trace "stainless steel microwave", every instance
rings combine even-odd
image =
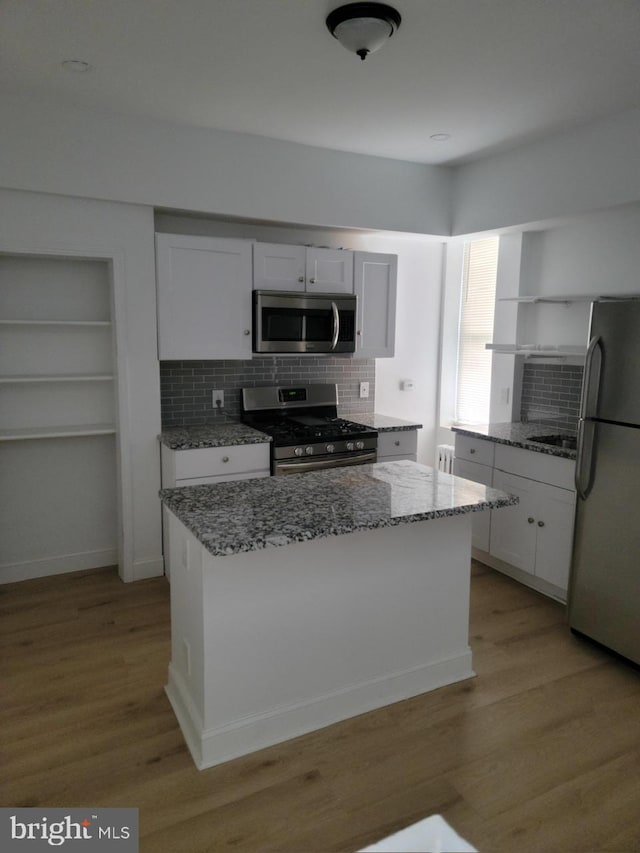
[[[356,312],[357,300],[355,295],[340,293],[316,293],[255,290],[253,300],[253,352],[262,353],[354,353],[356,348]]]

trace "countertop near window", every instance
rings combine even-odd
[[[351,414],[347,413],[340,416],[345,419],[380,432],[390,431],[415,430],[422,428],[422,424],[376,413],[370,414],[357,413]]]
[[[169,448],[175,450],[267,443],[271,441],[270,436],[239,422],[225,422],[218,424],[204,425],[170,428],[163,430],[159,437],[160,441]]]
[[[518,499],[503,492],[456,477],[413,462],[404,461],[338,468],[279,477],[244,480],[163,490],[160,494],[164,503],[215,557],[279,546],[363,530],[387,527],[502,507],[517,503]]]
[[[501,444],[509,445],[549,455],[571,459],[576,459],[576,451],[552,445],[543,444],[531,441],[531,437],[558,434],[566,435],[572,432],[564,425],[553,426],[548,423],[530,422],[526,423],[515,422],[511,423],[495,423],[464,426],[453,426],[452,431],[459,434],[477,438],[486,439]]]

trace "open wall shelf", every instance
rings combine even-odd
[[[498,301],[505,302],[514,302],[524,304],[557,303],[562,304],[566,304],[582,302],[592,302],[621,301],[633,299],[640,299],[640,294],[636,293],[628,294],[608,294],[604,295],[596,294],[576,294],[554,295],[523,296],[511,297],[499,297]]]
[[[7,441],[16,441],[58,438],[71,438],[101,435],[111,435],[116,433],[116,427],[114,423],[98,425],[46,427],[38,427],[0,430],[0,442]]]

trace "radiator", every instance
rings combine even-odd
[[[454,446],[448,445],[437,445],[437,464],[438,470],[448,473],[453,473]]]

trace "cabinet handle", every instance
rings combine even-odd
[[[357,330],[357,335],[360,336],[361,334],[361,330]]]
[[[470,454],[472,454],[472,455],[476,453],[476,449],[474,448],[470,448]]]
[[[251,333],[249,329],[245,329],[244,331],[244,335],[247,336]]]
[[[539,527],[544,527],[545,525],[544,521],[538,521],[537,523]]]
[[[535,521],[536,520],[532,517],[529,517],[527,520],[529,524],[533,524]]]
[[[304,276],[299,276],[297,280],[298,280],[299,283],[304,283],[305,279]]]
[[[394,442],[395,446],[400,446],[400,442],[401,441],[397,440]]]
[[[225,463],[229,462],[229,458],[228,456],[224,456],[223,458],[222,456],[222,462]]]
[[[309,282],[312,284],[316,283],[316,279],[315,278],[311,278],[310,277]]]

